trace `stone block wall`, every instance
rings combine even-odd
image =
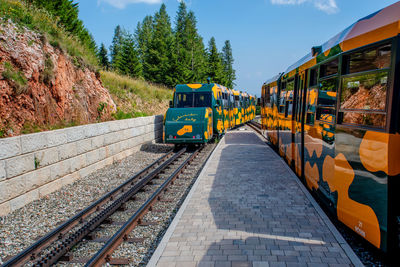
[[[92,124],[8,138],[0,139],[0,216],[3,216],[31,202],[55,191],[103,167],[130,155],[139,149],[141,145],[147,142],[162,140],[163,124],[163,115],[130,119]]]

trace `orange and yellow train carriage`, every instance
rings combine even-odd
[[[265,135],[308,187],[325,203],[338,219],[366,240],[378,248],[393,255],[400,251],[399,245],[400,213],[400,112],[400,1],[358,21],[322,45],[312,48],[310,53],[291,66],[284,72],[266,82],[262,87],[261,110],[263,131]]]

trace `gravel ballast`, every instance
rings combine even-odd
[[[88,176],[77,181],[70,185],[65,186],[61,189],[29,204],[24,207],[13,212],[4,217],[0,217],[0,264],[3,262],[5,257],[11,255],[15,255],[33,243],[40,237],[56,227],[56,226],[65,221],[103,195],[118,186],[130,177],[144,168],[171,150],[172,146],[157,144],[148,144],[142,146],[141,150],[122,160],[97,171]]]

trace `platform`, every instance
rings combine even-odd
[[[279,156],[257,135],[251,131],[240,129],[226,134],[210,158],[147,266],[295,266],[362,266],[360,261],[299,180]]]

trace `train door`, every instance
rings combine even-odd
[[[290,166],[291,165],[294,157],[293,156],[293,123],[292,119],[293,117],[293,104],[294,96],[295,78],[293,77],[284,81],[284,87],[281,92],[281,97],[283,98],[283,102],[281,102],[281,117],[280,121],[281,125],[280,130],[280,143],[281,141],[280,148],[281,152],[285,157]]]
[[[304,176],[307,186],[311,189],[318,190],[318,185],[319,175],[320,171],[317,165],[314,161],[315,157],[319,158],[323,149],[320,145],[320,138],[318,138],[317,130],[315,126],[315,121],[316,109],[318,94],[318,78],[319,68],[315,67],[308,71],[308,86],[306,92],[306,100],[304,108],[304,129],[303,133],[304,137]]]
[[[304,163],[303,159],[304,149],[304,127],[303,123],[304,117],[304,108],[306,91],[307,77],[307,73],[308,72],[304,71],[299,74],[297,83],[295,91],[295,107],[294,130],[294,168],[297,175],[303,179],[304,171]]]
[[[217,127],[219,134],[223,134],[225,130],[224,123],[224,108],[223,93],[221,89],[220,89],[218,93],[218,100],[219,104],[218,113],[218,122]]]
[[[317,164],[320,173],[319,177],[315,177],[319,185],[319,191],[325,198],[329,199],[329,203],[335,203],[335,194],[329,189],[329,184],[323,181],[323,166],[326,158],[332,159],[335,158],[335,138],[337,93],[339,85],[339,57],[338,57],[320,65],[320,70],[318,82],[319,86],[315,123],[316,133],[313,137],[314,139],[314,145],[316,153],[311,163]]]
[[[279,141],[279,122],[278,118],[279,100],[278,95],[279,97],[278,88],[278,82],[276,81],[272,83],[271,83],[269,88],[268,89],[270,93],[270,98],[267,98],[266,101],[270,101],[270,108],[267,107],[266,112],[267,110],[267,129],[268,137],[271,143],[277,147],[279,146],[278,139]]]
[[[285,153],[284,146],[284,140],[286,135],[285,132],[285,119],[284,121],[285,116],[286,96],[286,86],[287,82],[285,81],[281,81],[279,93],[279,99],[277,119],[278,121],[278,151],[281,156],[284,157]]]
[[[261,92],[260,108],[261,114],[261,122],[262,128],[264,131],[267,127],[267,122],[266,118],[267,114],[266,111],[266,107],[265,102],[266,104],[266,98],[270,96],[267,95],[267,90],[269,90],[269,86],[265,84],[263,84]]]
[[[224,90],[223,94],[222,92],[223,100],[223,107],[224,123],[224,127],[225,131],[230,128],[229,111],[228,99],[228,95],[227,90]]]
[[[390,95],[392,89],[399,90],[390,86],[393,82],[392,70],[398,62],[393,61],[393,44],[390,40],[365,47],[345,53],[342,58],[342,70],[340,78],[341,86],[338,99],[338,114],[335,137],[334,177],[330,176],[328,167],[324,178],[337,196],[336,209],[339,220],[362,236],[378,248],[387,251],[387,242],[391,237],[388,229],[388,187],[391,174],[399,173],[399,146],[397,142],[391,142],[392,138],[399,137],[395,134],[390,134],[389,128],[390,106],[391,100]],[[399,103],[394,98],[394,106]],[[390,203],[395,206],[399,203]],[[327,162],[326,166],[330,166]]]
[[[290,166],[292,166],[294,158],[294,107],[295,101],[294,97],[296,81],[297,75],[295,77],[288,80],[287,87],[287,94],[286,108],[285,115],[288,127],[289,132],[288,135],[288,142],[286,151],[287,159],[289,163]]]
[[[230,91],[229,94],[229,107],[230,121],[231,125],[230,126],[231,128],[235,127],[235,119],[234,115],[235,103],[234,96],[232,91]]]

